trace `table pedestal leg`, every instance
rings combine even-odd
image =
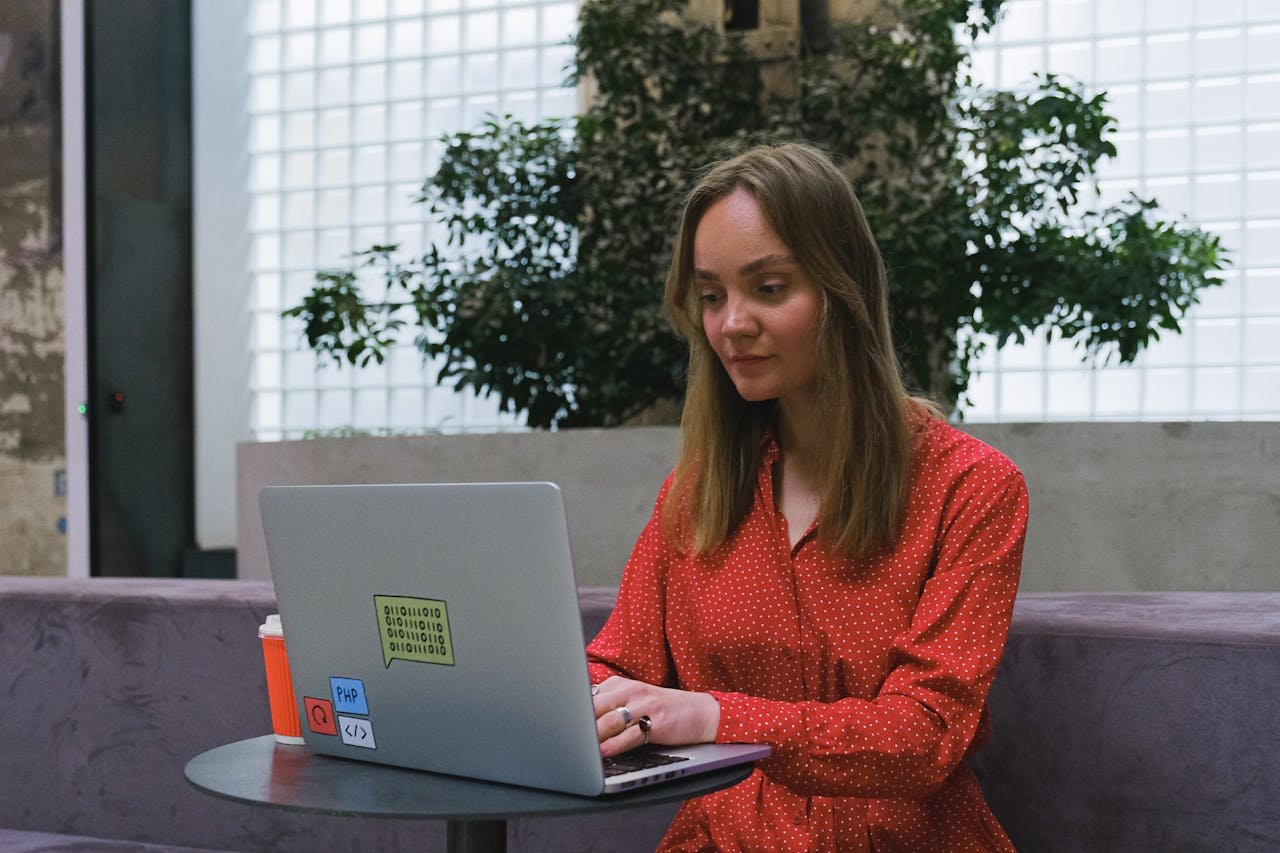
[[[506,820],[474,820],[468,821],[452,820],[447,823],[447,850],[451,853],[506,853]]]

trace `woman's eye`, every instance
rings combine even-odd
[[[700,298],[701,302],[705,305],[713,305],[720,299],[720,295],[718,293],[710,292],[704,292]]]
[[[780,282],[771,282],[760,285],[759,290],[763,294],[772,296],[780,294],[785,288],[784,284]]]

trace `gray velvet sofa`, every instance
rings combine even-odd
[[[275,606],[270,583],[260,581],[0,579],[0,852],[109,850],[378,851],[444,849],[441,823],[329,817],[264,810],[208,797],[187,786],[181,771],[187,760],[210,747],[270,730],[256,627]],[[1020,597],[1009,644],[992,696],[993,737],[975,762],[992,806],[1022,851],[1275,851],[1280,843],[1280,593],[1040,593]],[[675,808],[669,806],[615,813],[607,820],[570,817],[511,821],[509,849],[524,851],[652,850]],[[594,634],[612,606],[612,589],[592,588],[581,592],[584,635]]]
[[[271,731],[257,627],[276,606],[270,582],[124,579],[77,580],[0,577],[0,853],[171,850],[181,848],[289,853],[444,850],[444,823],[407,820],[370,820],[281,812],[224,801],[196,791],[184,780],[183,767],[190,758],[217,745]],[[511,821],[508,849],[522,851],[652,850],[675,811],[674,805],[619,812],[608,819],[575,817]],[[612,606],[612,590],[582,591],[584,633],[595,634]]]

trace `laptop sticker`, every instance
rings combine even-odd
[[[369,715],[367,696],[363,682],[358,679],[349,678],[331,677],[330,682],[335,708],[339,712],[365,715]]]
[[[376,749],[376,744],[373,733],[371,720],[339,715],[338,722],[343,743],[348,745],[372,749]]]
[[[319,734],[334,735],[338,734],[336,726],[333,705],[328,700],[311,697],[304,697],[304,701],[308,725],[311,731]]]
[[[373,595],[377,614],[384,664],[388,669],[394,659],[414,662],[453,666],[454,662],[453,647],[449,626],[446,601],[418,597]]]

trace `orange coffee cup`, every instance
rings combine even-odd
[[[288,744],[303,744],[301,730],[279,614],[270,614],[258,630],[262,643],[272,723],[276,742]]]

